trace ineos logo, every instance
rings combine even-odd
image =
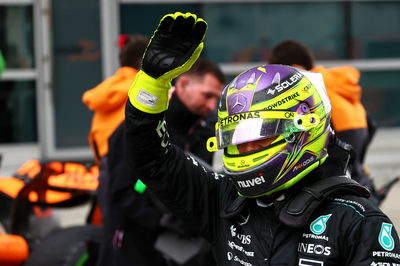
[[[318,244],[306,243],[302,243],[301,241],[298,246],[298,252],[300,252],[310,254],[314,254],[327,256],[331,255],[332,251],[331,252],[331,247]]]

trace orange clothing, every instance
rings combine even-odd
[[[360,100],[361,100],[362,89],[358,84],[360,76],[360,72],[352,66],[344,66],[327,69],[321,66],[317,66],[310,71],[322,73],[323,78],[328,96],[332,105],[332,111],[331,116],[333,127],[337,132],[355,129],[367,128],[367,123],[366,112]]]
[[[2,265],[15,266],[20,265],[28,258],[29,254],[29,249],[27,241],[21,236],[17,235],[12,235],[0,233],[0,264]]]
[[[117,70],[115,74],[101,83],[96,87],[85,92],[82,98],[83,103],[88,106],[89,109],[95,112],[92,121],[91,130],[89,134],[89,141],[95,154],[100,156],[100,158],[108,153],[108,139],[117,127],[122,123],[125,118],[125,114],[124,113],[126,100],[128,99],[128,91],[138,71],[136,69],[129,67],[122,67]],[[97,153],[96,150],[95,145],[97,148]]]

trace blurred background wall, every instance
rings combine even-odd
[[[400,73],[400,1],[361,1],[351,0],[319,1],[315,0],[245,1],[204,0],[200,1],[124,0],[0,0],[0,47],[6,62],[6,68],[0,80],[0,153],[3,157],[0,175],[10,175],[21,163],[30,158],[51,159],[87,159],[92,157],[87,144],[87,136],[92,115],[81,102],[83,92],[95,86],[103,79],[111,75],[117,69],[117,37],[122,33],[151,35],[161,16],[168,12],[183,11],[193,12],[205,18],[209,24],[204,55],[220,64],[229,78],[250,67],[266,63],[271,47],[286,39],[299,40],[311,48],[317,58],[317,62],[327,67],[346,64],[356,66],[361,72],[361,84],[363,88],[363,102],[371,116],[376,119],[379,128],[367,158],[367,163],[378,184],[400,173]]]

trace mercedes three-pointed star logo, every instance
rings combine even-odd
[[[234,95],[233,102],[232,110],[234,113],[238,113],[243,111],[246,107],[247,106],[247,102],[246,97],[242,94],[241,93],[239,94]]]

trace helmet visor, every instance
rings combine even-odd
[[[318,116],[314,114],[299,114],[295,112],[283,111],[253,111],[251,112],[243,113],[230,116],[218,121],[217,125],[216,136],[218,148],[222,149],[230,145],[234,145],[280,135],[285,135],[289,136],[291,133],[305,131],[316,126],[319,122]]]

